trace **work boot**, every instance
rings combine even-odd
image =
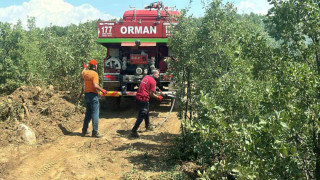
[[[95,133],[94,134],[93,132],[92,137],[101,138],[104,136],[105,135],[103,135],[98,132]]]
[[[132,131],[130,136],[134,138],[138,138],[139,136],[140,135],[136,132],[138,131]]]
[[[146,131],[153,131],[155,129],[155,125],[150,125],[146,127]]]
[[[89,136],[91,134],[88,132],[82,132],[81,135],[83,137]]]

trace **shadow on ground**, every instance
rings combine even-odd
[[[76,132],[68,131],[62,124],[58,124],[58,126],[64,135],[71,136],[81,136],[81,133],[80,132]]]
[[[170,145],[173,139],[180,136],[176,134],[162,133],[154,135],[144,135],[142,130],[139,132],[140,138],[134,138],[130,137],[131,130],[118,130],[117,133],[121,136],[132,140],[136,140],[139,142],[134,142],[130,144],[125,144],[112,150],[119,151],[126,151],[130,156],[126,158],[139,169],[146,171],[154,171],[159,172],[171,170],[174,166],[178,165],[176,161],[172,159],[168,152],[168,149],[174,149]],[[139,140],[145,141],[146,140],[150,142],[142,142]],[[150,143],[151,140],[155,143]]]
[[[123,145],[112,150],[119,151],[126,151],[129,155],[126,159],[131,163],[137,168],[144,171],[154,171],[159,172],[172,170],[175,165],[176,167],[177,163],[177,162],[171,158],[171,157],[168,153],[168,149],[173,147],[170,147],[167,142],[166,145],[162,144],[153,144],[141,142],[135,142],[135,143]],[[139,137],[148,137],[143,135]]]
[[[131,130],[117,130],[118,135],[125,138],[130,139],[139,139],[151,141],[158,143],[166,143],[171,140],[178,137],[180,135],[176,134],[162,133],[162,132],[158,134],[152,135],[145,135],[143,134],[147,131],[138,131],[139,135],[139,138],[133,138],[130,136],[131,132]]]

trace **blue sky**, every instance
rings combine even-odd
[[[111,18],[115,18],[122,17],[124,11],[130,9],[129,6],[134,7],[141,10],[144,6],[156,1],[157,0],[0,0],[0,21],[5,22],[16,23],[20,18],[25,26],[27,17],[31,16],[36,17],[36,23],[38,27],[43,27],[51,25],[49,24],[64,26],[72,23],[77,24],[80,22],[84,22],[88,20],[101,19],[107,20]],[[262,14],[266,14],[270,6],[266,0],[223,0],[224,3],[231,2],[237,7],[239,13],[248,13],[252,12]],[[202,7],[202,2],[208,3],[212,0],[192,0],[191,7],[189,14],[192,14],[197,17],[203,15],[204,11]],[[179,10],[187,7],[189,3],[189,0],[162,0],[163,4],[170,7],[175,7]]]

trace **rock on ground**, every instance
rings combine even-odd
[[[22,140],[27,144],[32,145],[37,143],[35,134],[28,126],[24,124],[20,124],[18,127],[18,133]]]

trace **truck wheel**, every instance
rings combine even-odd
[[[119,109],[120,107],[121,98],[119,97],[105,97],[105,99],[103,103],[103,106],[107,109],[116,110],[114,109]]]

